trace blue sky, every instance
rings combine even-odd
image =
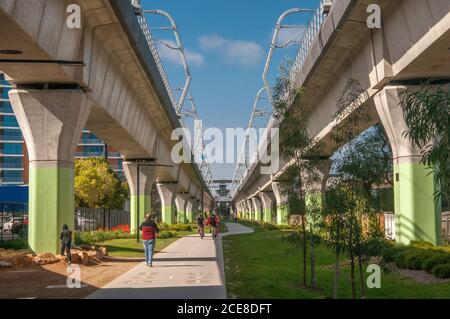
[[[159,9],[169,12],[176,20],[187,55],[192,78],[191,92],[196,101],[197,107],[205,127],[216,127],[225,131],[225,128],[247,127],[253,103],[257,92],[262,86],[261,78],[275,24],[281,13],[292,7],[313,8],[318,5],[319,0],[165,0],[142,0],[143,9]],[[184,75],[177,52],[166,48],[160,48],[160,53],[172,87],[181,87],[184,82]],[[274,83],[280,63],[287,56],[293,57],[296,51],[295,44],[288,49],[276,50],[270,73],[271,82]],[[234,170],[234,165],[217,164],[213,166],[214,178],[231,178]],[[173,33],[166,31],[153,30],[153,37],[167,41],[174,41]],[[148,21],[151,26],[167,26],[168,22],[156,16],[148,15]],[[286,20],[287,24],[299,24],[308,20],[308,15],[294,15]],[[286,38],[298,29],[283,32],[279,37]],[[261,119],[258,124],[265,125],[266,119]]]

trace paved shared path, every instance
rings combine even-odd
[[[252,229],[239,224],[227,223],[228,233],[220,235],[218,239],[214,240],[208,234],[202,241],[198,235],[187,236],[170,245],[154,256],[153,268],[149,268],[143,262],[86,298],[90,299],[227,299],[225,281],[222,242],[222,237],[229,235],[251,233]]]

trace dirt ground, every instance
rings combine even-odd
[[[104,262],[100,264],[91,266],[78,265],[81,271],[82,288],[69,289],[66,285],[68,273],[67,272],[67,263],[63,261],[57,263],[48,265],[40,266],[34,265],[30,267],[4,269],[0,269],[0,299],[13,299],[22,298],[45,299],[77,299],[86,297],[97,289],[105,285],[138,264],[137,262]]]

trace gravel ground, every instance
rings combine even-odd
[[[41,299],[74,299],[83,298],[89,295],[96,290],[132,268],[138,264],[138,262],[111,262],[107,261],[95,266],[86,266],[80,265],[82,286],[84,288],[76,289],[70,289],[66,287],[67,277],[67,264],[64,262],[41,266],[35,266],[20,268],[0,269],[0,299],[34,298]],[[50,286],[58,286],[55,288],[46,288]]]
[[[450,279],[442,279],[434,277],[433,275],[426,272],[422,270],[417,270],[399,269],[398,272],[399,270],[400,275],[411,279],[419,283],[424,284],[446,283],[450,282]]]

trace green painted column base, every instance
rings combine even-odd
[[[162,219],[163,223],[170,225],[176,224],[175,211],[175,206],[164,206],[163,204],[162,209]]]
[[[192,211],[186,211],[186,219],[187,223],[191,223],[194,222],[194,215]]]
[[[287,225],[289,221],[289,213],[288,206],[286,205],[281,205],[277,206],[277,225]]]
[[[151,214],[151,195],[139,195],[139,215],[138,212],[138,195],[130,195],[130,232],[136,235],[136,231],[140,224],[144,219],[146,214]]]
[[[60,241],[59,236],[63,225],[67,224],[72,231],[74,230],[74,212],[75,208],[74,197],[74,174],[72,168],[52,167],[54,168],[30,168],[29,177],[29,230],[28,239],[31,250],[36,253],[45,253],[60,254]]]
[[[186,213],[187,212],[181,210],[177,211],[177,223],[184,224],[187,222],[186,217]]]
[[[272,223],[272,210],[270,209],[263,209],[263,218],[264,222],[268,223]]]
[[[437,245],[442,243],[440,228],[441,210],[440,200],[437,204],[435,198],[435,192],[439,189],[434,180],[434,176],[429,168],[419,163],[404,163],[394,165],[394,197],[396,221],[396,242],[407,245],[412,241],[425,241]]]
[[[257,222],[261,222],[263,221],[262,219],[262,215],[261,211],[256,211],[255,215],[255,219]]]

